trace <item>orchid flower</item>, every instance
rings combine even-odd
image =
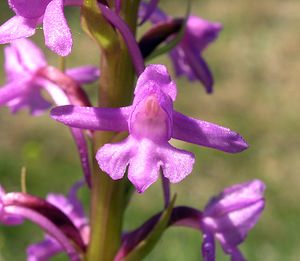
[[[213,256],[215,254],[210,252],[215,250],[212,246],[214,245],[214,237],[219,241],[225,253],[230,255],[232,261],[246,261],[237,247],[240,244],[244,241],[248,233],[254,226],[257,222],[264,208],[265,203],[263,193],[264,195],[265,186],[261,181],[257,180],[252,181],[236,185],[227,188],[221,193],[210,201],[205,207],[201,221],[201,225],[205,238],[203,243],[204,255]],[[214,261],[214,258],[207,258],[206,261]]]
[[[179,182],[191,173],[194,162],[194,155],[190,152],[178,149],[167,143],[171,138],[175,138],[196,144],[232,153],[239,152],[247,148],[247,144],[240,135],[226,128],[210,123],[188,117],[174,110],[173,106],[176,96],[176,84],[171,80],[165,65],[149,65],[139,77],[135,88],[133,104],[127,107],[117,108],[100,108],[73,106],[65,106],[54,108],[51,112],[52,118],[72,127],[94,130],[119,131],[129,131],[129,137],[118,143],[104,145],[97,153],[96,158],[101,169],[107,173],[112,179],[117,180],[123,177],[128,165],[128,177],[139,192],[143,192],[158,179],[160,167],[162,168],[163,174],[172,183]]]
[[[71,52],[72,44],[72,39],[71,32],[64,15],[64,6],[81,6],[83,0],[9,0],[9,7],[17,14],[0,27],[0,43],[2,44],[11,42],[17,39],[29,37],[35,34],[36,27],[42,23],[43,27],[46,46],[54,52],[62,56],[66,56]]]
[[[211,22],[200,17],[196,16],[189,16],[187,20],[185,31],[183,37],[180,42],[175,48],[171,50],[169,55],[173,64],[177,76],[186,76],[191,81],[199,80],[204,86],[208,94],[212,92],[213,82],[213,78],[209,68],[201,54],[209,44],[213,42],[217,37],[222,28],[222,24],[215,22]],[[151,6],[141,2],[140,16],[145,17],[151,10],[151,15],[149,19],[155,26],[170,22],[173,18],[168,16],[158,8],[153,12],[154,5],[151,2]]]
[[[0,90],[0,106],[7,105],[11,110],[14,113],[27,106],[33,116],[42,114],[46,110],[51,107],[52,104],[43,98],[41,94],[42,90],[45,90],[51,97],[56,105],[63,105],[72,103],[69,96],[56,84],[51,81],[51,79],[47,79],[41,72],[49,67],[41,50],[29,40],[25,39],[20,39],[11,43],[10,46],[5,47],[5,67],[7,78],[7,82]],[[84,66],[66,70],[66,74],[75,80],[78,84],[89,83],[96,80],[99,76],[99,72],[97,68],[92,66]],[[71,131],[75,139],[79,151],[82,164],[85,175],[88,182],[90,185],[90,173],[88,159],[87,145],[83,135],[82,131],[73,128]]]
[[[193,208],[182,206],[174,207],[171,213],[168,226],[180,226],[192,228],[203,232],[202,255],[204,261],[215,261],[215,245],[214,238],[219,240],[225,253],[230,255],[232,261],[246,261],[237,247],[237,246],[243,242],[249,232],[258,221],[264,207],[264,195],[265,185],[259,179],[235,185],[225,189],[216,197],[215,197],[208,203],[203,212]],[[160,219],[161,213],[153,216],[138,228],[130,232],[125,233],[123,237],[122,244],[116,256],[115,261],[123,260],[130,252],[134,250],[137,245],[147,237]]]
[[[24,107],[28,107],[32,115],[39,115],[51,107],[51,103],[47,101],[42,97],[41,93],[44,88],[57,103],[64,103],[65,97],[59,90],[60,88],[43,77],[40,76],[39,71],[47,66],[47,62],[45,57],[41,50],[32,41],[25,39],[20,39],[11,43],[10,46],[5,47],[5,69],[7,77],[6,84],[0,88],[0,106],[6,105],[10,108],[12,112],[16,112]],[[80,84],[85,83],[89,83],[98,79],[99,75],[99,72],[97,68],[92,66],[83,66],[66,70],[66,74],[71,77]]]
[[[69,193],[67,197],[63,195],[59,194],[49,194],[46,199],[50,203],[55,206],[63,212],[70,219],[80,232],[82,238],[85,244],[87,245],[89,238],[89,229],[88,218],[84,215],[84,211],[82,206],[80,202],[77,197],[78,188],[82,188],[83,182],[81,181],[74,184]],[[54,238],[46,234],[44,240],[38,243],[30,245],[27,249],[28,261],[40,260],[47,260],[55,255],[65,251],[59,242]]]
[[[56,201],[57,205],[64,209],[64,211],[49,202],[35,196],[26,193],[16,192],[6,193],[1,186],[0,189],[0,222],[9,225],[19,225],[24,219],[28,219],[42,228],[48,235],[46,240],[38,247],[33,245],[28,251],[29,256],[27,260],[47,260],[51,254],[57,253],[62,251],[66,252],[71,261],[80,261],[80,252],[86,252],[86,244],[85,239],[89,232],[86,228],[87,225],[86,218],[82,216],[82,213],[77,211],[78,209],[77,201],[75,206],[72,202],[72,198],[62,200],[60,195],[60,202]],[[53,196],[49,201],[54,201]]]

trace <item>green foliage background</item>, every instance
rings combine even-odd
[[[177,204],[187,204],[201,209],[210,197],[231,184],[259,177],[267,184],[266,199],[266,209],[260,221],[241,247],[247,258],[253,261],[263,261],[299,260],[300,200],[299,184],[300,180],[299,139],[300,123],[299,119],[300,103],[299,81],[300,73],[300,2],[296,0],[277,1],[273,0],[254,1],[250,0],[233,1],[229,0],[216,1],[193,1],[192,13],[214,21],[219,21],[225,26],[219,39],[205,51],[204,55],[211,67],[215,77],[215,93],[207,96],[199,83],[193,84],[184,79],[177,79],[179,93],[175,108],[189,115],[226,126],[241,133],[250,144],[250,148],[241,154],[232,155],[176,141],[176,146],[193,151],[196,155],[197,161],[193,174],[181,183],[172,186],[172,191],[178,194]],[[82,176],[75,146],[66,128],[49,119],[47,114],[40,117],[31,117],[24,110],[12,117],[7,108],[0,107],[0,183],[9,191],[20,191],[20,171],[22,166],[27,166],[27,188],[30,193],[44,197],[49,192],[66,193],[70,185]],[[166,232],[159,244],[146,260],[200,260],[200,234],[188,229],[175,228]],[[39,229],[31,223],[16,227],[5,227],[0,224],[0,261],[24,260],[26,246],[43,238]],[[146,218],[160,210],[162,206],[161,184],[157,183],[142,195],[135,194],[126,215],[125,228],[131,229],[142,223]],[[67,60],[67,66],[75,66],[83,63],[96,65],[99,61],[95,45],[79,28],[79,13],[70,7],[67,11],[72,29],[74,41],[73,53]],[[184,1],[164,0],[160,6],[174,15],[181,15],[185,13]],[[7,7],[6,1],[0,1],[0,22],[2,23],[14,14]],[[52,65],[59,65],[59,59],[43,47]],[[157,63],[167,63],[172,71],[167,56],[153,61]],[[97,85],[85,87],[91,95],[95,94]],[[42,30],[38,30],[35,40],[43,42]],[[217,260],[229,260],[226,256],[219,250]],[[82,199],[88,204],[88,194],[86,190],[82,192]],[[0,72],[1,85],[5,83],[3,68]],[[0,46],[0,61],[3,65],[3,46]],[[67,260],[62,254],[54,260]]]

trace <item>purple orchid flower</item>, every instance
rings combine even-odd
[[[52,97],[57,104],[67,104],[69,103],[59,87],[39,75],[39,71],[47,66],[47,61],[41,50],[32,42],[26,39],[20,39],[11,43],[10,46],[5,47],[5,69],[7,77],[6,84],[0,88],[0,106],[5,104],[10,108],[12,112],[16,112],[25,107],[29,107],[30,111],[32,115],[39,115],[51,107],[51,103],[45,100],[41,95],[42,89],[45,89]],[[92,66],[84,66],[66,70],[66,74],[71,77],[80,84],[85,83],[89,83],[97,80],[99,76],[99,72],[97,68]]]
[[[188,16],[187,22],[183,38],[180,42],[169,54],[177,76],[186,76],[191,81],[199,80],[204,86],[208,94],[211,93],[213,89],[213,79],[212,74],[207,64],[201,55],[205,48],[211,43],[216,40],[217,37],[222,28],[222,24],[215,22],[211,22],[200,17],[196,16]],[[166,23],[173,19],[165,14],[165,13],[158,8],[154,11],[152,10],[154,7],[152,3],[148,5],[143,2],[142,1],[139,15],[142,17],[149,17],[149,19],[153,24],[158,25],[162,23]],[[150,16],[148,15],[150,11]]]
[[[29,37],[35,33],[36,28],[39,24],[43,24],[43,27],[45,39],[45,43],[47,47],[56,53],[62,56],[66,56],[71,52],[72,44],[72,39],[71,32],[63,12],[64,6],[81,6],[83,0],[9,0],[9,6],[17,14],[0,27],[0,44],[9,43],[17,39]]]
[[[202,51],[212,42],[217,38],[222,27],[221,23],[211,22],[196,16],[190,16],[187,21],[186,29],[183,38],[178,46],[172,50],[171,50],[170,54],[175,70],[177,76],[181,76],[183,75],[187,76],[190,81],[194,81],[197,80],[201,81],[205,88],[208,94],[212,92],[213,82],[213,78],[209,68],[205,61],[201,55]]]
[[[129,164],[128,177],[139,192],[143,192],[158,179],[160,167],[163,171],[163,175],[173,183],[179,182],[191,173],[194,162],[194,157],[192,153],[174,148],[168,142],[171,138],[175,138],[196,144],[232,153],[239,152],[247,148],[247,144],[240,135],[226,128],[210,123],[188,117],[173,110],[173,103],[176,97],[176,84],[171,80],[165,65],[149,65],[138,79],[132,106],[117,108],[100,108],[73,106],[65,106],[54,108],[51,112],[51,118],[73,127],[94,130],[119,131],[129,131],[130,136],[121,142],[112,144],[107,144],[100,148],[96,156],[100,168],[115,180],[122,178]]]
[[[72,103],[72,99],[59,86],[48,79],[41,72],[48,68],[46,60],[41,50],[29,40],[25,39],[20,39],[11,43],[11,45],[5,48],[5,67],[7,78],[6,84],[0,89],[0,106],[7,105],[11,110],[14,113],[25,107],[29,108],[31,114],[35,116],[41,114],[52,106],[52,104],[43,98],[41,94],[42,90],[46,90],[50,95],[56,105],[64,105]],[[89,83],[99,78],[99,71],[96,67],[90,66],[83,66],[67,70],[66,73],[79,84],[85,83]],[[82,131],[74,128],[71,131],[78,148],[82,165],[87,182],[90,184],[90,169],[88,159],[87,145]]]
[[[238,249],[237,246],[244,241],[248,233],[254,226],[257,222],[264,208],[265,203],[263,193],[264,195],[265,186],[261,181],[257,180],[252,181],[236,185],[235,185],[226,189],[221,193],[210,201],[205,208],[203,214],[201,221],[201,225],[204,235],[203,250],[203,255],[207,261],[213,261],[214,251],[214,237],[220,242],[224,252],[230,255],[232,261],[244,261],[246,260]]]
[[[187,227],[202,231],[203,235],[202,254],[204,261],[215,261],[215,237],[219,240],[223,248],[225,253],[230,255],[232,261],[246,261],[237,247],[237,246],[243,242],[249,232],[257,222],[264,208],[264,195],[265,185],[259,179],[248,182],[232,186],[226,189],[216,197],[215,197],[208,203],[203,212],[193,208],[182,206],[174,207],[169,220],[168,227],[175,226],[180,226]],[[123,260],[130,252],[134,250],[136,246],[148,236],[160,219],[161,213],[153,216],[137,229],[130,232],[125,233],[122,240],[122,244],[116,256],[115,261]]]
[[[87,245],[89,238],[89,230],[90,230],[88,218],[85,216],[83,208],[80,202],[77,197],[78,190],[85,184],[81,181],[74,184],[69,193],[67,197],[63,195],[59,194],[49,194],[46,199],[50,203],[55,206],[63,212],[70,219],[80,232],[83,242]],[[27,249],[27,261],[36,261],[34,260],[44,261],[48,260],[55,255],[65,251],[61,244],[54,238],[47,234],[46,234],[44,240],[38,243],[30,245]]]
[[[85,238],[87,238],[89,231],[87,229],[87,220],[82,214],[78,208],[78,201],[72,202],[74,194],[77,190],[78,184],[76,184],[69,196],[64,202],[60,197],[60,201],[56,200],[57,205],[65,209],[63,211],[53,204],[42,199],[25,193],[16,192],[6,193],[0,186],[0,222],[6,225],[18,225],[23,222],[23,219],[28,219],[42,228],[48,235],[46,240],[39,246],[33,246],[28,250],[29,260],[47,260],[51,254],[57,253],[62,251],[66,252],[71,261],[80,261],[80,253],[86,252],[86,243]],[[49,201],[54,201],[53,199]]]

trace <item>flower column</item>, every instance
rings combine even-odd
[[[123,215],[126,207],[126,199],[129,187],[125,180],[119,181],[113,181],[110,177],[100,170],[96,161],[94,161],[93,175],[92,179],[91,214],[91,234],[90,243],[87,255],[87,260],[108,261],[113,259],[120,245],[122,224]],[[100,67],[101,73],[99,92],[99,107],[116,107],[128,105],[131,101],[133,92],[135,75],[133,65],[126,46],[120,34],[118,34],[119,43],[109,48],[102,48]],[[121,15],[134,33],[136,29],[139,0],[132,1],[122,1]],[[117,141],[114,137],[117,133],[107,132],[95,132],[93,141],[94,155],[100,147],[113,140]],[[114,1],[110,0],[109,3],[113,7]]]

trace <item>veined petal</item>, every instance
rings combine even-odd
[[[71,53],[72,43],[72,35],[63,12],[63,0],[52,0],[47,6],[44,17],[43,22],[45,41],[47,47],[56,53],[62,56],[66,56]]]
[[[19,16],[14,16],[6,22],[0,26],[0,44],[3,44],[11,42],[14,40],[18,39],[32,36],[35,32],[35,29],[38,23],[38,19],[30,19]]]
[[[10,6],[17,15],[27,18],[37,18],[43,15],[46,7],[51,0],[10,0],[8,1]]]
[[[78,67],[66,70],[66,74],[73,78],[74,80],[80,84],[84,84],[91,83],[95,81],[99,78],[100,74],[100,73],[99,69],[95,66],[80,66],[82,67]]]
[[[132,109],[131,106],[119,108],[104,108],[84,107],[68,105],[57,107],[52,109],[51,114],[52,118],[69,126],[77,128],[93,130],[116,131],[128,131],[128,122],[129,115]]]
[[[223,151],[231,153],[236,153],[245,150],[248,146],[244,140],[238,133],[234,132],[227,128],[222,127],[218,125],[188,117],[178,112],[174,111],[173,114],[173,138],[200,145],[203,146],[217,149]]]

